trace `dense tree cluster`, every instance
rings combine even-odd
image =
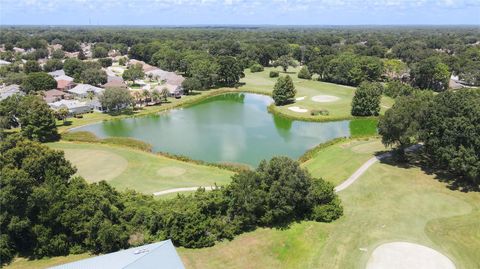
[[[411,95],[398,97],[392,108],[388,110],[379,122],[379,132],[382,136],[383,144],[396,146],[402,154],[406,147],[419,142],[424,144],[424,152],[430,165],[455,175],[457,183],[469,184],[477,189],[480,185],[480,92],[476,90],[463,90],[457,92],[449,91],[434,95],[428,92],[415,92]]]
[[[57,139],[58,137],[55,119],[53,112],[43,99],[35,95],[29,95],[24,97],[19,95],[13,95],[0,102],[0,136],[4,129],[8,129],[20,127],[22,135],[30,139],[42,142],[51,141]]]
[[[201,189],[194,194],[167,200],[157,200],[152,197],[133,192],[118,192],[103,181],[89,185],[82,178],[73,176],[76,171],[64,157],[62,152],[53,150],[43,145],[12,135],[0,144],[0,185],[0,206],[2,210],[0,243],[2,263],[9,261],[18,253],[35,257],[80,253],[88,251],[95,253],[108,252],[170,237],[176,245],[194,248],[212,246],[218,240],[231,239],[236,235],[260,226],[273,227],[284,227],[293,221],[308,220],[330,222],[342,215],[343,211],[331,183],[314,178],[295,161],[284,157],[276,157],[268,162],[263,161],[255,171],[245,171],[234,176],[230,186],[209,192]]]

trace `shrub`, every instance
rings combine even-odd
[[[323,116],[327,116],[329,115],[329,111],[326,109],[313,109],[315,110],[311,110],[310,113],[311,116],[315,116],[319,115]]]
[[[299,72],[298,74],[298,78],[302,79],[306,79],[308,80],[312,78],[312,75],[309,70],[307,66],[303,66]]]
[[[250,68],[251,73],[260,72],[264,70],[264,67],[262,65],[258,64],[253,64]]]
[[[113,60],[110,58],[102,58],[98,59],[98,60],[102,67],[106,68],[110,66],[112,66]]]
[[[125,137],[110,137],[112,138],[108,138],[102,139],[102,143],[117,145],[126,146],[131,148],[138,149],[144,151],[151,152],[153,147],[149,144],[142,141],[131,138]]]
[[[343,209],[340,205],[340,203],[338,199],[334,199],[333,201],[327,204],[323,204],[315,206],[312,213],[311,218],[312,220],[320,222],[330,222],[340,217],[343,213]]]
[[[279,77],[279,71],[270,71],[269,76],[271,78]]]
[[[68,132],[61,135],[61,137],[63,140],[70,141],[89,142],[97,142],[99,141],[98,137],[94,134],[90,132],[86,131],[79,131],[77,132]]]

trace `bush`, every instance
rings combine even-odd
[[[264,67],[262,65],[258,64],[253,64],[250,68],[251,73],[259,72],[264,71]]]
[[[142,141],[131,138],[125,137],[110,137],[112,138],[108,138],[102,139],[102,143],[124,146],[144,151],[151,152],[153,147],[149,144]]]
[[[319,115],[323,116],[327,116],[329,115],[329,111],[326,109],[318,109],[320,110],[315,109],[313,110],[311,110],[310,113],[311,116],[315,116]]]
[[[298,78],[302,79],[306,79],[308,80],[312,78],[312,75],[309,70],[307,66],[303,66],[299,72],[298,74]]]
[[[98,60],[102,67],[106,68],[110,66],[112,66],[113,60],[110,58],[102,58],[98,59]]]
[[[279,77],[279,71],[270,71],[269,76],[271,78]]]
[[[90,132],[86,131],[79,131],[77,132],[71,132],[63,133],[61,136],[62,140],[70,141],[89,142],[96,142],[100,141],[98,137],[94,134]]]
[[[331,222],[334,220],[338,219],[343,213],[343,209],[340,205],[340,202],[337,197],[336,199],[327,204],[323,204],[315,206],[312,213],[311,218],[312,220],[320,222]]]

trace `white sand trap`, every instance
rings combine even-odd
[[[319,102],[323,103],[328,102],[333,102],[338,100],[341,99],[335,96],[327,95],[318,95],[311,98],[311,100],[315,102]]]
[[[299,97],[294,100],[299,101],[306,99],[305,98],[307,97],[305,96],[301,96],[303,97]]]
[[[433,249],[421,245],[405,242],[394,242],[381,245],[374,250],[367,263],[366,269],[408,269],[412,268],[419,269],[454,269],[456,268],[452,261],[447,257]]]
[[[305,109],[295,106],[291,107],[288,108],[288,109],[295,112],[300,113],[304,113],[308,111],[309,110]]]

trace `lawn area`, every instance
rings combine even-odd
[[[302,164],[302,166],[308,169],[312,175],[322,178],[338,185],[345,180],[351,175],[365,162],[372,157],[377,152],[387,150],[378,139],[360,139],[358,140],[351,140],[340,142],[319,151],[309,160]]]
[[[95,182],[101,180],[106,180],[113,186],[119,189],[134,189],[141,192],[149,194],[154,192],[172,188],[202,186],[210,186],[214,184],[222,185],[228,183],[233,172],[213,167],[184,162],[168,158],[150,153],[123,147],[100,144],[59,142],[48,144],[52,148],[64,151],[67,159],[71,161],[78,169],[77,173],[90,182]]]
[[[297,91],[296,98],[303,98],[303,100],[297,100],[292,104],[280,107],[274,107],[274,111],[290,117],[299,118],[307,120],[331,120],[352,118],[350,113],[351,105],[351,101],[353,97],[355,88],[353,87],[312,80],[299,79],[296,74],[300,69],[300,67],[289,69],[288,74],[291,76]],[[261,72],[251,73],[249,69],[245,70],[245,77],[240,81],[246,84],[238,89],[245,89],[249,91],[256,91],[271,94],[277,78],[269,78],[269,72],[273,70],[280,71],[280,75],[285,75],[279,66],[278,68],[266,68]],[[329,102],[316,102],[312,100],[312,96],[325,95],[337,97],[337,100]],[[381,105],[382,113],[393,104],[393,99],[383,96]],[[327,116],[310,116],[310,110],[320,110],[322,109],[328,110],[330,114]],[[300,107],[308,110],[308,112],[302,113],[292,111],[288,109],[290,107]]]
[[[480,268],[480,262],[480,228],[478,221],[480,214],[480,193],[465,193],[448,189],[445,184],[426,174],[418,168],[404,168],[388,164],[378,163],[372,166],[360,179],[347,189],[339,193],[344,207],[344,215],[341,219],[329,224],[306,222],[295,224],[286,230],[260,229],[240,236],[229,242],[222,242],[213,247],[198,250],[180,248],[179,252],[187,268],[360,268],[364,268],[372,251],[381,244],[393,241],[406,241],[421,244],[432,248],[446,255],[456,264],[457,268]],[[335,173],[352,174],[342,171],[346,169],[354,170],[359,167],[345,163],[353,161],[362,163],[354,155],[364,152],[372,152],[381,147],[379,141],[356,141],[345,144],[337,144],[327,148],[316,156],[316,159],[328,157],[330,152],[335,155],[330,161],[306,163],[307,168],[315,164],[315,169],[309,168],[314,176],[322,176],[333,181],[338,181]],[[362,153],[363,158],[367,159],[373,155],[366,153]],[[322,172],[322,170],[336,170],[333,172]]]
[[[23,258],[19,258],[15,259],[12,263],[2,268],[9,269],[41,269],[59,265],[67,263],[72,262],[90,257],[90,254],[79,254],[77,255],[73,255],[63,256],[34,260],[30,260]]]

